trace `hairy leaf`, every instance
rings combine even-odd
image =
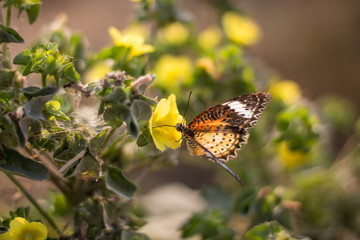
[[[32,179],[41,181],[49,178],[49,172],[45,166],[37,162],[33,161],[33,160],[22,155],[15,150],[9,148],[2,144],[2,151],[1,156],[3,157],[0,161],[0,169],[10,172],[14,174]]]
[[[24,43],[24,41],[22,37],[13,29],[9,27],[3,26],[5,25],[0,24],[0,43],[8,43],[12,42],[17,43]]]
[[[120,196],[125,198],[129,200],[132,199],[132,198],[134,194],[137,189],[136,185],[126,178],[121,169],[114,167],[109,167],[108,171],[105,174],[105,179],[107,188],[113,191],[119,195]]]

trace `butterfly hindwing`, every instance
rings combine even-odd
[[[197,142],[202,145],[216,157],[220,160],[225,162],[237,156],[237,153],[247,141],[249,134],[249,128],[254,126],[258,118],[263,112],[267,106],[271,98],[270,94],[266,93],[252,93],[240,96],[213,107],[199,115],[189,123],[188,127],[195,135],[187,138],[190,152],[196,155],[202,155],[206,154],[204,149],[198,146]]]

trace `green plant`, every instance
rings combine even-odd
[[[259,40],[260,31],[255,23],[247,17],[236,12],[230,1],[218,8],[221,23],[198,33],[194,24],[183,11],[178,9],[176,0],[138,1],[137,21],[140,32],[120,31],[110,26],[109,32],[114,44],[95,53],[87,49],[82,36],[78,34],[67,34],[60,28],[43,36],[29,48],[11,59],[8,49],[12,44],[22,43],[23,39],[11,26],[11,11],[16,7],[20,14],[25,10],[30,24],[37,20],[41,1],[0,1],[6,13],[6,21],[0,24],[0,42],[3,46],[0,70],[0,169],[24,194],[41,215],[41,220],[48,225],[50,239],[150,239],[138,230],[147,223],[136,201],[140,191],[136,170],[171,167],[177,162],[177,156],[167,146],[174,149],[181,146],[181,134],[174,128],[165,131],[151,127],[154,122],[173,125],[182,120],[178,108],[184,111],[190,89],[193,94],[186,118],[190,118],[208,107],[244,93],[256,91],[268,91],[274,96],[271,104],[251,133],[248,145],[242,149],[238,158],[228,163],[244,180],[247,186],[242,188],[221,168],[216,172],[215,185],[202,189],[202,195],[210,207],[203,212],[196,213],[180,227],[183,239],[196,235],[204,239],[305,239],[304,235],[319,239],[328,239],[330,231],[336,240],[346,235],[359,236],[358,212],[360,201],[356,188],[359,181],[358,146],[358,132],[351,136],[345,150],[336,158],[336,151],[329,151],[331,143],[323,141],[327,132],[353,128],[356,118],[342,106],[349,103],[324,101],[320,113],[313,112],[314,104],[297,103],[302,99],[301,89],[293,82],[262,78],[264,70],[254,68],[245,48]],[[13,175],[17,175],[37,181],[49,180],[59,189],[49,203],[52,209],[44,209]],[[0,232],[11,229],[11,220],[23,221],[25,225],[37,221],[29,215],[29,208],[20,208],[1,220]],[[71,218],[71,226],[54,222],[53,217]],[[28,87],[28,75],[39,77],[39,83]],[[146,34],[150,30],[143,26],[143,22],[152,22],[152,35]],[[341,115],[354,117],[344,119],[335,115],[338,109],[342,109]],[[184,162],[189,156],[181,153],[179,159]],[[331,124],[332,129],[324,129],[325,124]]]

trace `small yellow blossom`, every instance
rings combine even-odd
[[[177,131],[175,127],[177,123],[182,123],[183,117],[179,113],[176,102],[176,97],[173,93],[166,99],[164,98],[160,100],[153,112],[153,113],[149,121],[149,129],[152,137],[156,146],[159,150],[164,151],[168,147],[172,149],[175,149],[181,146],[182,135],[181,132]],[[168,125],[170,126],[163,126]]]
[[[180,85],[190,85],[192,82],[192,62],[188,57],[184,56],[178,56],[178,57],[170,55],[163,55],[158,61],[153,72],[156,73],[156,79],[154,83],[159,86],[170,92],[178,93]]]
[[[153,4],[155,0],[146,0],[147,3],[151,5]],[[136,2],[142,2],[142,0],[131,0],[129,1]]]
[[[225,13],[222,17],[222,23],[226,36],[230,39],[236,43],[243,45],[251,45],[256,43],[260,38],[260,31],[257,25],[250,19],[244,16],[239,15],[235,12],[230,11]]]
[[[101,61],[92,66],[86,73],[84,77],[85,83],[91,83],[99,80],[105,77],[106,74],[113,71],[112,67],[111,66],[111,61],[107,60],[105,61]]]
[[[47,237],[48,231],[46,227],[41,223],[37,222],[33,222],[29,223],[26,219],[20,217],[16,217],[15,219],[10,222],[10,228],[8,232],[1,234],[0,235],[0,240],[45,240]]]
[[[113,41],[116,46],[120,46],[129,47],[130,49],[129,57],[128,58],[130,59],[135,56],[138,56],[153,52],[154,50],[153,46],[148,44],[144,44],[144,38],[142,35],[133,33],[134,34],[122,34],[119,30],[114,27],[109,27],[108,31],[113,40]]]
[[[204,71],[210,75],[214,77],[216,77],[216,72],[215,68],[214,63],[210,58],[204,57],[205,58],[201,58],[196,61],[196,66]]]
[[[144,24],[139,23],[135,23],[126,27],[122,32],[124,35],[129,34],[134,34],[142,36],[145,40],[146,39],[150,36],[150,31],[149,27],[148,27]]]
[[[273,97],[273,99],[277,99],[280,100],[289,105],[294,104],[300,100],[302,96],[301,90],[299,86],[296,82],[287,80],[282,81],[272,80],[269,88],[269,92]]]
[[[300,150],[291,150],[288,145],[287,141],[283,141],[278,145],[278,150],[279,156],[286,169],[290,170],[307,162],[308,162],[309,158],[309,153],[305,153],[304,151]]]
[[[177,22],[170,24],[165,27],[158,32],[158,37],[159,41],[165,43],[173,45],[181,45],[185,43],[188,38],[189,34],[189,30],[182,24],[178,22]]]
[[[201,32],[198,36],[198,42],[199,46],[206,50],[211,50],[215,48],[220,42],[222,37],[220,29],[217,27],[211,27]]]

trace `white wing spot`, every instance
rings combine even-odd
[[[239,115],[240,115],[245,118],[251,118],[253,115],[252,111],[246,108],[246,105],[241,103],[242,102],[237,101],[233,101],[231,102],[227,102],[221,105],[227,106],[225,105],[227,105],[232,109]]]

